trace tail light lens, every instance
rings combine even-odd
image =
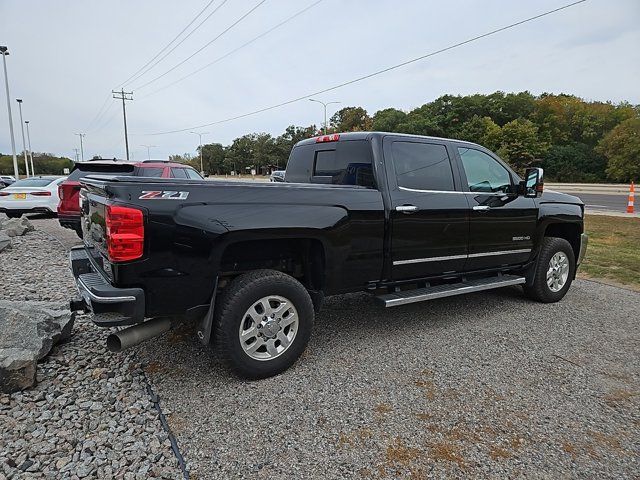
[[[5,192],[1,192],[0,190],[0,197],[3,197],[11,195],[9,194],[11,193]]]
[[[59,198],[60,200],[64,200],[64,189],[62,185],[61,184],[58,188],[58,192]]]
[[[106,234],[108,257],[113,262],[121,262],[134,260],[139,258],[143,255],[144,243],[144,221],[142,211],[134,208],[119,206],[106,206]]]
[[[30,195],[35,196],[39,196],[43,197],[46,196],[51,196],[51,192],[47,191],[43,191],[39,192],[31,192]]]

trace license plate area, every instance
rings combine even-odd
[[[18,200],[22,200],[26,199],[26,193],[14,193],[13,196],[14,199]]]

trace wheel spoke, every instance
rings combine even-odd
[[[280,340],[281,345],[286,348],[289,344],[290,342],[289,338],[285,335],[283,331],[279,331],[277,335],[277,339]]]
[[[245,342],[251,338],[257,336],[258,330],[254,325],[247,330],[243,331],[240,336],[241,341]]]
[[[280,323],[281,328],[285,328],[287,326],[292,324],[293,323],[297,320],[297,316],[295,312],[291,311],[290,311],[288,316],[287,317],[283,317]]]
[[[288,302],[282,301],[276,308],[271,311],[277,315],[278,315],[285,312],[290,306]]]
[[[273,357],[277,356],[278,353],[275,344],[275,340],[271,339],[266,342],[266,348],[268,353]]]
[[[254,342],[249,345],[244,347],[246,352],[251,353],[255,353],[257,349],[259,349],[262,345],[266,344],[262,338],[258,337],[257,337],[255,342]]]

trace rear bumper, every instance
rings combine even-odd
[[[576,264],[578,266],[581,264],[585,256],[588,243],[588,235],[582,232],[581,237],[580,248],[579,253]]]
[[[124,326],[139,323],[144,320],[145,302],[144,291],[140,288],[119,288],[112,286],[104,276],[95,268],[90,259],[88,253],[83,246],[72,248],[69,254],[70,267],[74,277],[78,291],[82,300],[82,309],[93,312],[93,321],[99,326],[107,327],[114,326]],[[71,301],[71,310],[77,310],[80,306],[77,301]]]
[[[0,213],[13,213],[17,214],[18,213],[22,214],[31,213],[42,213],[53,214],[57,213],[55,209],[52,210],[49,206],[44,205],[44,206],[19,207],[17,205],[15,208],[11,207],[6,207],[4,206],[0,207]]]

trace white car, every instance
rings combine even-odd
[[[14,177],[9,175],[0,175],[0,189],[4,188],[11,185],[12,184],[16,181]]]
[[[43,213],[56,214],[59,201],[58,188],[59,184],[67,178],[65,177],[39,176],[18,180],[10,186],[0,190],[0,213],[4,213],[10,217],[19,217],[25,213]]]

